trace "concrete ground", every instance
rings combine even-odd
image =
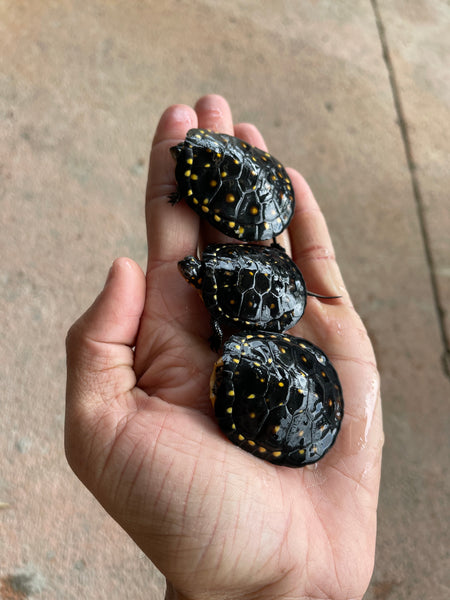
[[[45,599],[162,599],[164,579],[76,479],[65,462],[63,447],[65,363],[64,340],[66,330],[99,291],[114,256],[129,255],[145,266],[146,253],[143,205],[149,144],[161,111],[172,102],[193,103],[203,93],[216,92],[228,97],[237,121],[253,121],[261,130],[273,154],[303,172],[325,212],[348,287],[373,339],[381,372],[386,439],[380,500],[376,567],[366,600],[442,600],[450,598],[449,529],[449,380],[444,367],[449,338],[450,270],[449,164],[450,144],[450,4],[444,0],[243,1],[185,0],[106,2],[0,0],[1,79],[0,194],[0,287],[1,340],[0,347],[0,595],[2,599],[37,597]]]

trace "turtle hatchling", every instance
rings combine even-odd
[[[216,362],[211,378],[211,397],[216,418],[221,429],[233,443],[258,457],[281,466],[300,467],[314,463],[323,457],[333,444],[339,431],[343,414],[343,399],[341,385],[335,369],[325,354],[309,341],[285,334],[272,334],[267,332],[232,335],[224,345],[223,356]]]
[[[296,265],[283,249],[275,246],[270,247],[254,244],[237,244],[211,244],[206,247],[201,260],[193,256],[189,256],[178,262],[179,270],[187,281],[200,290],[205,305],[210,313],[213,333],[210,346],[216,351],[222,344],[222,326],[226,325],[234,329],[247,330],[259,329],[280,332],[284,331],[294,326],[302,316],[305,308],[307,294],[325,298],[336,298],[317,295],[307,291],[302,274]]]
[[[175,173],[178,190],[169,197],[173,205],[182,199],[201,216],[207,219],[210,224],[225,234],[243,241],[267,240],[276,237],[288,226],[293,214],[295,201],[291,181],[282,164],[274,157],[263,150],[257,148],[240,139],[230,135],[202,129],[190,129],[184,141],[171,148],[171,152],[176,161]]]

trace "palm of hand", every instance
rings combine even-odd
[[[114,403],[103,403],[90,418],[98,424],[90,429],[88,444],[96,458],[95,474],[85,474],[85,480],[100,500],[183,596],[195,598],[205,592],[207,598],[219,597],[298,598],[307,597],[355,598],[363,595],[372,569],[376,511],[382,438],[376,369],[370,343],[346,295],[342,303],[326,304],[312,299],[300,324],[289,332],[317,343],[333,360],[344,388],[345,414],[342,431],[332,451],[313,468],[291,469],[272,465],[251,456],[227,442],[214,423],[209,398],[209,379],[215,357],[207,342],[210,331],[207,313],[197,293],[179,276],[176,261],[196,251],[198,220],[186,206],[167,207],[165,182],[158,182],[156,174],[149,189],[148,219],[158,223],[158,211],[165,211],[164,223],[171,219],[189,223],[182,232],[168,223],[166,231],[176,233],[164,240],[164,232],[148,240],[150,249],[146,296],[134,356],[128,346],[122,347],[120,363],[129,374],[124,378],[120,369],[115,369]],[[166,118],[155,141],[155,155],[166,140],[174,138],[177,124]],[[306,252],[291,233],[292,256],[305,259]],[[313,285],[322,285],[315,263],[305,264]],[[311,196],[305,202],[306,220],[317,217]],[[197,109],[200,119],[207,122],[206,110]],[[130,384],[131,366],[137,379]],[[325,248],[328,239],[317,241]]]

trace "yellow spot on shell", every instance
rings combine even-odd
[[[194,158],[190,157],[188,159],[187,157],[187,161],[186,159],[187,164],[192,165],[193,163],[193,159]]]
[[[264,453],[268,451],[265,448],[260,446],[258,449],[258,450],[260,453]]]
[[[203,211],[204,212],[206,213],[209,212],[209,208],[207,206],[204,205],[201,207]]]
[[[284,387],[284,382],[280,381],[279,383],[278,381],[278,386],[280,387]]]
[[[225,178],[227,176],[227,172],[223,171],[224,172],[220,172],[222,173],[220,174],[222,178]]]
[[[273,453],[272,451],[272,456],[277,458],[281,456],[282,454],[282,452],[280,451],[274,451]]]
[[[241,442],[242,441],[245,439],[244,436],[243,437],[240,433],[239,435],[238,438]]]
[[[250,213],[253,215],[257,215],[259,211],[257,207],[256,206],[252,206],[250,209]]]
[[[253,412],[252,412],[249,414],[250,418],[254,419],[256,416],[257,415]]]
[[[230,414],[232,413],[232,407],[228,407],[226,410],[227,413]]]
[[[186,170],[188,171],[185,171],[184,175],[187,177],[189,177],[191,175],[191,171],[190,170]]]
[[[227,203],[231,203],[235,202],[235,196],[233,194],[229,193],[230,194],[227,194],[225,199]]]
[[[248,444],[251,446],[255,446],[256,445],[254,441],[252,440],[248,440]]]
[[[235,222],[231,221],[228,222],[229,227],[233,227],[235,226]]]
[[[213,179],[213,181],[212,179],[209,183],[209,185],[212,187],[216,187],[217,185],[217,181]]]
[[[221,219],[218,215],[214,215],[214,219],[216,222],[220,222],[221,220]]]
[[[238,230],[239,234],[243,235],[242,234],[244,233],[244,229],[241,225]]]
[[[188,196],[190,196],[194,193],[193,192],[190,188],[187,193]]]
[[[228,396],[234,396],[235,394],[234,390],[230,390],[228,393]]]
[[[198,180],[198,175],[194,174],[192,174],[191,177],[192,180]]]
[[[255,394],[251,394],[247,396],[248,399],[252,399],[255,398]],[[254,414],[254,413],[251,413],[250,417],[253,414],[253,418],[252,416],[253,419],[255,415]]]

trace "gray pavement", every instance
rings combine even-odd
[[[444,600],[450,597],[449,524],[449,380],[442,365],[449,338],[450,271],[449,160],[450,148],[450,5],[444,0],[358,0],[303,2],[176,0],[134,2],[0,1],[0,115],[0,184],[1,222],[0,312],[2,319],[0,354],[0,598],[87,599],[163,599],[163,578],[71,473],[63,453],[65,361],[64,339],[67,328],[95,297],[115,256],[129,255],[145,267],[146,253],[143,202],[149,146],[160,113],[172,102],[194,103],[202,93],[217,92],[229,99],[236,121],[253,121],[261,130],[271,151],[285,163],[300,170],[309,182],[326,215],[346,282],[373,340],[381,373],[386,440],[383,465],[376,567],[366,600]]]

